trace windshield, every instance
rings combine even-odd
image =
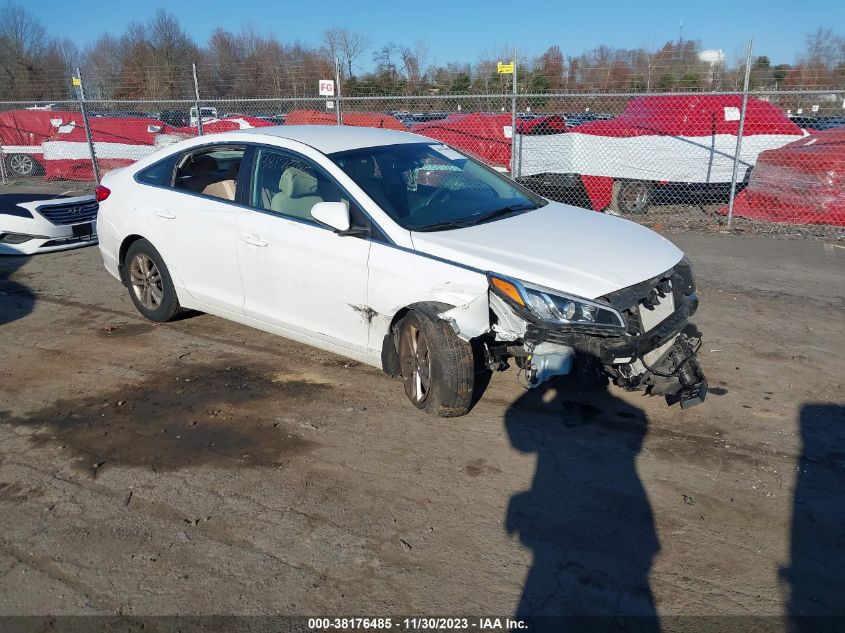
[[[332,154],[328,156],[404,229],[415,231],[431,231],[465,227],[532,210],[547,204],[545,200],[480,163],[445,145],[422,143],[412,143],[359,149]]]

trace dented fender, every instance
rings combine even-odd
[[[467,341],[489,331],[491,327],[489,313],[489,290],[485,289],[483,293],[468,302],[441,313],[437,315],[449,323],[460,339]]]
[[[368,355],[380,363],[383,342],[397,314],[410,307],[421,304],[437,304],[437,316],[448,322],[462,339],[469,340],[490,330],[488,281],[485,273],[457,264],[405,249],[373,242],[369,258],[368,305],[354,307],[369,324]]]

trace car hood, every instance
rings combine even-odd
[[[437,232],[412,232],[411,237],[417,251],[482,270],[496,273],[587,298],[593,299],[653,277],[672,268],[684,254],[668,240],[651,230],[621,218],[554,202],[542,208],[523,214],[471,227]]]

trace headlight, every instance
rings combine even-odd
[[[491,274],[488,278],[492,290],[507,300],[528,311],[539,319],[550,324],[567,325],[581,325],[595,327],[617,329],[626,329],[626,324],[620,313],[609,305],[555,291],[531,284]]]

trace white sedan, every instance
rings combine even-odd
[[[106,269],[126,286],[137,309],[148,319],[164,323],[183,309],[201,310],[379,367],[403,380],[406,395],[417,407],[441,416],[463,415],[472,407],[481,374],[516,363],[530,386],[576,370],[579,377],[609,378],[625,389],[644,389],[686,406],[702,401],[708,388],[695,354],[700,341],[687,322],[697,305],[692,269],[682,252],[658,234],[623,219],[547,201],[464,154],[422,136],[389,130],[339,126],[281,126],[238,131],[184,140],[106,176],[98,190],[100,247]]]
[[[71,196],[39,193],[33,194],[19,194],[13,193],[0,196],[0,254],[29,255],[83,246],[97,243],[96,224],[98,205],[93,195]]]

